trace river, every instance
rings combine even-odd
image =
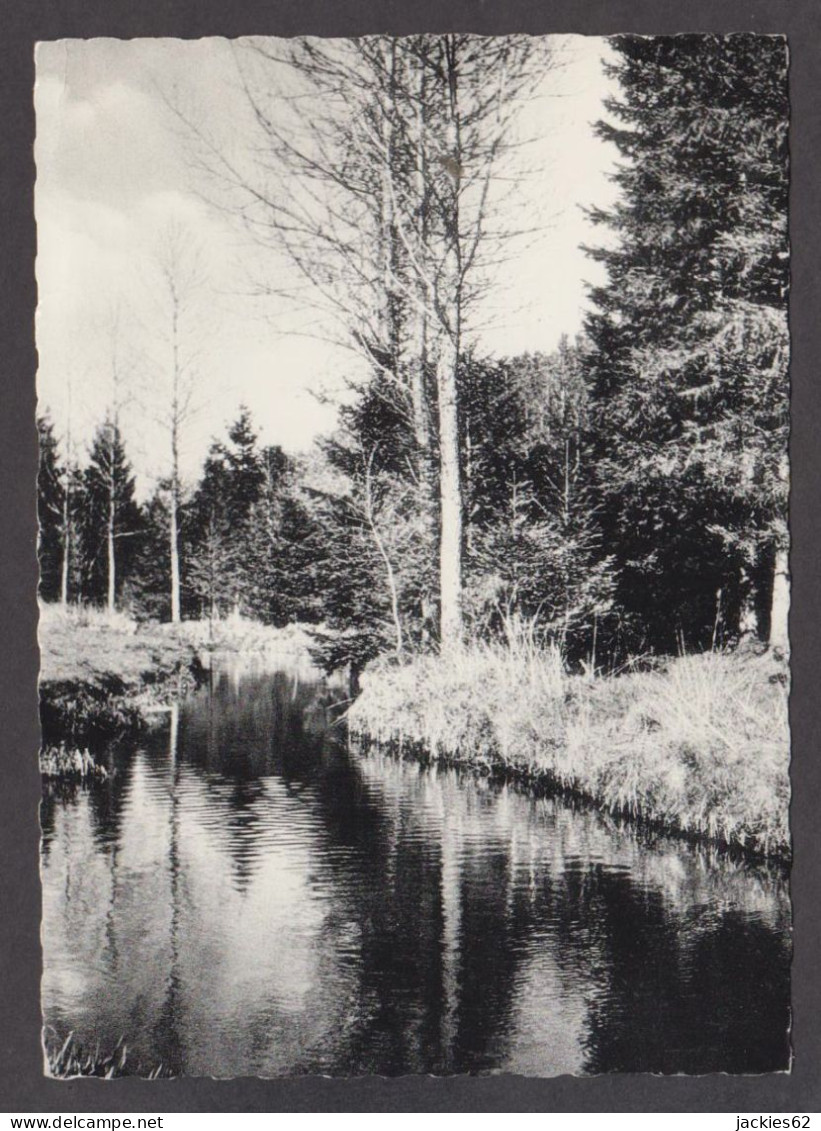
[[[43,1009],[48,1041],[60,1042],[71,1032],[83,1047],[110,1050],[122,1036],[128,1044],[127,1070],[222,1077],[241,1075],[509,1072],[543,1075],[649,1071],[662,1073],[765,1072],[788,1067],[790,908],[787,881],[780,872],[662,837],[644,836],[595,812],[465,773],[350,749],[335,704],[344,693],[314,676],[216,661],[208,683],[139,740],[111,753],[112,775],[102,787],[48,790],[42,803]]]

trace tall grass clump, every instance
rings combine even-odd
[[[39,756],[40,775],[46,780],[53,779],[64,781],[86,782],[106,779],[108,775],[106,768],[97,762],[88,750],[70,747],[63,742],[56,746],[48,746],[41,748]]]
[[[570,740],[606,752],[590,769],[591,791],[605,798],[611,807],[670,825],[682,831],[748,847],[764,853],[789,854],[789,734],[787,677],[783,666],[770,656],[746,656],[728,653],[681,656],[661,671],[630,675],[606,690],[599,710],[580,711],[580,733]]]
[[[543,760],[545,742],[559,744],[564,727],[566,681],[561,656],[556,648],[541,652],[525,645],[507,646],[481,643],[443,659],[432,655],[420,656],[403,666],[389,663],[371,665],[361,676],[361,694],[348,713],[349,729],[382,744],[415,743],[431,756],[493,765],[501,761],[522,767],[538,768]]]
[[[451,657],[422,656],[402,665],[376,663],[361,676],[362,693],[348,713],[351,733],[383,745],[415,748],[430,757],[514,771],[584,797],[609,810],[679,832],[744,847],[760,853],[789,855],[789,741],[786,668],[771,656],[714,653],[673,658],[662,668],[603,677],[568,674],[557,647],[540,648],[528,634],[517,634],[498,644],[476,644]]]
[[[132,1075],[153,1079],[171,1075],[162,1063],[144,1072],[139,1066],[129,1063],[127,1043],[121,1038],[110,1053],[101,1052],[99,1044],[92,1050],[84,1048],[75,1039],[72,1031],[61,1045],[57,1043],[46,1034],[43,1041],[47,1074],[52,1077],[65,1079],[82,1076],[108,1079]]]
[[[62,605],[39,601],[39,625],[42,632],[65,630],[90,629],[97,632],[111,632],[132,635],[137,631],[137,622],[124,612],[105,609],[89,605]]]

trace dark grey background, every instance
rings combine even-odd
[[[275,0],[6,0],[0,9],[0,325],[2,389],[0,428],[0,744],[3,759],[0,810],[0,1112],[187,1111],[506,1111],[726,1111],[801,1112],[821,1109],[821,930],[819,711],[814,689],[821,658],[819,631],[818,431],[821,409],[818,387],[821,251],[821,8],[819,0],[455,0]],[[793,800],[795,941],[793,991],[795,1064],[791,1075],[704,1078],[632,1076],[538,1080],[511,1077],[364,1079],[113,1081],[58,1082],[43,1079],[39,1031],[40,919],[36,678],[36,473],[34,312],[36,235],[33,213],[34,43],[39,39],[100,36],[197,38],[204,35],[394,33],[449,30],[586,34],[756,31],[789,35],[791,57],[792,131],[792,503]]]

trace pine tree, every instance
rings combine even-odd
[[[259,449],[257,434],[248,408],[240,405],[239,416],[229,427],[227,439],[212,442],[199,484],[186,511],[185,589],[200,611],[213,618],[232,610],[272,620],[281,619],[270,587],[279,585],[277,559],[280,555],[281,493],[289,462],[280,448]]]
[[[184,587],[195,611],[215,620],[235,606],[237,593],[235,573],[237,550],[232,523],[230,474],[228,470],[224,444],[215,440],[210,446],[200,481],[185,512],[184,533],[185,559]]]
[[[133,570],[138,548],[135,544],[142,525],[141,513],[135,499],[135,482],[118,424],[110,416],[98,428],[94,437],[87,467],[83,476],[83,497],[84,597],[113,611]]]
[[[37,417],[39,453],[37,496],[39,530],[38,553],[40,572],[40,596],[47,601],[56,601],[61,599],[63,570],[66,553],[65,528],[65,516],[66,492],[64,480],[65,470],[61,463],[54,427],[48,413]]]
[[[169,582],[171,571],[171,561],[168,535],[171,480],[165,479],[158,483],[153,493],[143,506],[142,529],[135,550],[130,589],[139,616],[162,621],[169,621],[171,612],[171,596]]]
[[[250,412],[246,406],[241,405],[237,419],[231,426],[228,433],[228,441],[222,449],[227,477],[228,491],[227,504],[234,524],[241,524],[246,521],[251,509],[259,500],[265,481],[265,470],[258,447],[258,435],[253,425]]]
[[[235,578],[236,555],[227,526],[219,518],[216,512],[211,512],[204,525],[199,531],[195,550],[190,556],[185,579],[186,587],[194,597],[200,614],[205,614],[211,622],[238,606],[237,589]]]
[[[327,488],[308,492],[312,500],[309,516],[315,530],[310,536],[316,559],[311,583],[321,597],[321,617],[332,633],[321,650],[328,667],[350,662],[356,670],[380,652],[402,653],[407,647],[427,648],[435,639],[436,617],[429,597],[436,591],[435,534],[429,523],[427,483],[418,471],[413,435],[408,431],[401,404],[385,396],[383,387],[377,377],[361,386],[354,400],[340,409],[340,428],[320,448],[328,469]]]
[[[84,547],[85,533],[85,516],[84,512],[85,492],[84,474],[74,459],[69,458],[66,462],[64,481],[63,514],[63,539],[66,550],[63,559],[60,594],[60,603],[65,606],[70,602],[80,602],[83,598],[86,556]]]
[[[315,563],[312,555],[321,553],[321,545],[315,545],[316,526],[311,514],[308,496],[300,486],[293,461],[277,446],[268,446],[261,451],[259,462],[263,477],[258,499],[252,508],[247,521],[248,534],[245,572],[248,579],[244,594],[245,603],[250,613],[265,623],[280,625],[295,621],[310,622],[316,620],[318,607],[314,583]]]
[[[720,618],[732,627],[751,584],[772,594],[776,560],[782,570],[786,543],[787,331],[787,115],[786,48],[784,39],[746,35],[614,39],[621,95],[607,104],[616,122],[599,123],[598,133],[616,146],[622,159],[614,178],[620,189],[619,203],[609,212],[594,211],[592,218],[616,231],[618,246],[591,252],[607,268],[608,282],[592,292],[596,310],[588,320],[595,425],[607,538],[621,566],[621,596],[630,612],[642,616],[653,643],[664,648],[709,641]]]

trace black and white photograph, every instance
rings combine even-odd
[[[37,379],[43,1074],[53,1078],[519,1076],[773,1074],[791,1071],[789,395],[789,114],[787,38],[762,34],[485,36],[456,32],[405,36],[77,39],[39,41],[36,54]]]

